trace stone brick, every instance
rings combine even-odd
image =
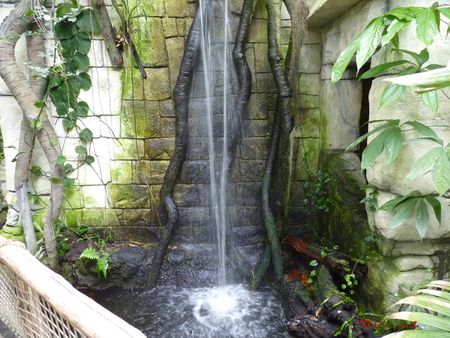
[[[192,183],[209,184],[210,179],[209,166],[209,161],[202,161],[184,161],[181,171],[179,179],[181,183]]]
[[[162,68],[150,68],[145,71],[147,71],[148,79],[144,83],[144,95],[146,100],[165,100],[171,97],[169,69],[166,67]]]
[[[123,217],[124,225],[143,226],[148,226],[150,222],[151,217],[151,213],[150,209],[124,209],[123,212]]]
[[[248,116],[246,116],[246,118],[251,119],[267,119],[268,114],[267,111],[268,110],[267,95],[263,94],[254,94],[252,95],[251,95],[248,107]]]
[[[156,101],[135,101],[127,100],[123,102],[122,117],[122,137],[152,138],[161,137],[161,120],[159,114],[160,105]]]
[[[123,78],[122,82],[124,87],[123,89],[122,96],[123,99],[127,99],[144,100],[144,81],[139,70],[133,67],[128,67],[123,73]],[[152,79],[148,78],[147,81]]]
[[[133,183],[132,166],[132,161],[128,160],[124,160],[122,161],[112,161],[112,165],[111,172],[112,183],[116,183],[127,184]]]
[[[176,130],[175,122],[176,124],[175,118],[161,118],[161,137],[168,138],[175,138],[175,128]]]
[[[240,181],[257,182],[261,181],[264,173],[265,165],[265,160],[247,160],[239,159],[238,161],[240,169],[239,174],[237,179]]]
[[[294,115],[294,123],[295,127],[294,132],[294,137],[308,137],[319,138],[320,136],[320,120],[320,109],[304,109]]]
[[[189,15],[189,9],[187,1],[183,0],[181,1],[166,1],[165,4],[166,8],[166,12],[169,17],[188,17]]]
[[[236,204],[244,206],[261,206],[261,183],[251,183],[243,182],[236,184]]]
[[[320,97],[316,95],[300,95],[300,106],[304,109],[320,108]]]
[[[130,185],[108,184],[109,197],[111,205],[115,208],[148,208],[150,205],[150,198],[148,188],[146,185]]]
[[[432,260],[429,256],[404,256],[393,260],[394,265],[400,270],[398,271],[409,271],[417,269],[431,269],[435,266]]]
[[[80,189],[83,196],[84,204],[84,208],[103,208],[107,207],[107,193],[106,186],[102,186],[98,185],[99,186],[84,186]]]
[[[320,93],[320,89],[321,83],[319,74],[303,74],[300,76],[299,83],[299,88],[300,94],[307,95],[314,95],[318,96]]]
[[[247,137],[264,137],[269,138],[272,127],[267,120],[245,120],[242,122],[243,134]]]
[[[263,93],[261,92],[268,93],[277,93],[277,90],[272,73],[258,73],[255,75],[256,83],[256,92]]]
[[[191,227],[200,226],[206,226],[211,224],[209,212],[209,207],[179,207],[179,218],[178,223],[182,228],[187,226]]]
[[[170,99],[171,100],[160,101],[161,111],[161,116],[164,117],[175,117],[175,112],[174,101]]]
[[[163,183],[164,177],[165,172],[170,161],[159,160],[161,161],[132,161],[133,175],[133,181],[137,183],[144,184],[158,184]]]
[[[251,24],[248,41],[250,42],[254,42],[267,43],[267,20],[263,19],[253,19],[252,26]]]
[[[250,139],[242,139],[240,150],[242,159],[251,159],[264,160],[267,156],[269,141],[269,139],[263,138],[254,138]]]
[[[177,23],[177,19],[173,18],[163,18],[162,20],[164,31],[164,35],[166,38],[178,36]]]
[[[137,0],[129,0],[128,5],[131,10],[135,9],[135,11],[138,15],[143,16],[145,13],[145,16],[151,17],[156,16],[156,17],[160,17],[165,15],[165,0],[160,0],[144,1],[144,2]]]
[[[309,179],[309,174],[307,170],[310,172],[317,173],[319,164],[318,162],[320,149],[319,143],[319,139],[311,138],[304,138],[299,140],[300,143],[297,149],[297,152],[295,164],[293,166],[293,178],[296,180],[305,180]]]
[[[163,27],[161,19],[157,18],[139,17],[141,18],[137,18],[137,31],[133,35],[134,40],[143,67],[161,67],[168,66],[168,58],[163,31]]]
[[[150,139],[146,141],[146,146],[145,151],[148,156],[150,160],[167,160],[171,158],[174,150],[175,144],[174,139],[170,138],[158,138],[156,139]]]
[[[268,47],[267,43],[256,43],[254,44],[255,52],[255,71],[259,73],[267,73],[271,72],[271,69],[268,58]]]
[[[180,207],[193,207],[202,206],[206,207],[209,206],[210,194],[210,186],[201,184],[177,184],[174,188],[173,197],[176,204]]]
[[[144,141],[142,140],[124,139],[120,139],[120,144],[115,144],[116,149],[114,151],[114,159],[119,160],[125,160],[127,159],[134,160],[145,157],[145,152]]]

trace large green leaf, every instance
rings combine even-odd
[[[88,73],[82,72],[77,75],[78,80],[80,85],[80,89],[81,89],[85,91],[89,90],[91,88],[92,84],[90,75]]]
[[[378,120],[376,121],[370,121],[371,123],[374,122],[387,122],[387,123],[380,126],[363,135],[353,142],[347,147],[345,151],[347,151],[353,147],[357,145],[363,141],[368,137],[373,134],[386,128],[392,127],[392,123],[388,121],[392,121],[395,123],[394,124],[398,125],[399,121],[400,120]]]
[[[421,194],[418,190],[414,190],[414,191],[405,196],[392,199],[382,205],[379,209],[379,210],[390,211],[395,211],[399,209],[408,200],[412,198],[416,198],[422,195]]]
[[[360,41],[360,37],[362,36],[358,36],[339,56],[332,68],[331,77],[331,81],[333,85],[336,82],[341,78],[343,73],[352,59],[353,56],[356,52],[358,48]]]
[[[85,101],[82,101],[78,102],[77,106],[75,109],[77,116],[81,117],[85,117],[87,116],[89,111],[89,107],[87,103]]]
[[[78,33],[69,39],[64,39],[60,41],[63,48],[65,52],[67,52],[68,53],[64,55],[73,55],[77,52],[81,53],[82,54],[86,54],[89,52],[91,45],[91,40],[89,36],[84,32],[78,32]]]
[[[100,27],[92,10],[90,9],[83,9],[83,10],[77,17],[76,25],[80,28],[80,30],[90,33],[98,33],[101,31]]]
[[[436,162],[433,168],[431,175],[433,185],[436,190],[440,196],[446,193],[450,186],[450,161],[448,157],[447,152],[442,148],[441,153]]]
[[[406,92],[406,87],[402,85],[394,84],[396,83],[391,83],[385,88],[382,94],[380,102],[380,108],[382,108],[389,105],[394,103],[401,99],[405,94]]]
[[[80,53],[78,52],[77,52],[71,57],[70,61],[73,62],[73,63],[77,69],[83,72],[88,70],[90,65],[90,61],[88,56]]]
[[[439,104],[439,100],[437,91],[425,91],[427,92],[420,93],[421,98],[424,104],[432,110],[435,116],[437,115]]]
[[[422,174],[433,165],[435,164],[442,151],[442,147],[435,147],[429,151],[424,155],[414,162],[411,167],[410,171],[405,178],[405,180],[409,180],[413,179]]]
[[[429,127],[417,121],[408,121],[403,124],[407,124],[410,125],[416,129],[419,133],[434,141],[442,146],[443,146],[443,140]]]
[[[438,7],[437,10],[447,18],[450,19],[450,7]]]
[[[437,9],[427,8],[422,8],[417,14],[416,21],[417,27],[416,31],[417,35],[422,42],[427,46],[432,44],[435,36],[439,33],[439,12]]]
[[[419,306],[424,308],[438,313],[442,315],[450,317],[450,303],[444,299],[438,299],[440,298],[424,295],[415,295],[404,298],[398,301],[397,304],[407,304]],[[449,321],[450,324],[450,318]]]
[[[424,237],[426,232],[428,228],[429,219],[429,215],[428,210],[425,203],[422,198],[417,202],[416,213],[415,211],[416,219],[416,227],[418,232],[421,239]]]
[[[421,330],[406,330],[408,331],[404,331],[392,333],[388,335],[384,336],[384,338],[450,338],[450,333],[439,331],[440,332],[435,331]]]
[[[364,150],[362,154],[361,169],[363,170],[367,168],[372,165],[376,158],[383,152],[385,145],[386,139],[389,134],[389,129],[385,130],[372,140]]]
[[[441,204],[439,201],[439,200],[432,196],[428,195],[429,196],[425,196],[425,199],[431,206],[432,207],[435,214],[436,219],[438,220],[439,224],[441,224]]]
[[[58,39],[68,39],[73,37],[78,31],[76,24],[73,22],[65,21],[61,21],[57,23],[56,23],[54,27],[55,37]]]
[[[403,312],[396,312],[388,317],[395,319],[406,320],[423,324],[434,327],[438,329],[449,331],[450,329],[450,321],[448,318],[444,318],[429,314],[423,313],[401,311]],[[440,337],[436,331],[434,337]],[[427,331],[422,331],[425,332]]]
[[[409,20],[401,19],[403,20],[395,19],[389,24],[389,25],[386,30],[386,34],[383,35],[381,39],[381,45],[383,46],[390,42],[397,34],[400,31],[404,29],[410,25],[411,21]]]
[[[396,49],[396,51],[404,53],[410,55],[417,63],[417,65],[420,69],[429,59],[429,54],[426,48],[419,53],[420,54],[411,51],[409,50],[400,49]]]
[[[359,80],[366,79],[378,76],[379,75],[385,71],[389,69],[406,63],[410,63],[409,61],[405,60],[401,60],[397,61],[381,64],[370,69],[364,73],[359,77]]]
[[[389,229],[393,229],[401,225],[406,221],[410,219],[413,213],[418,200],[417,198],[412,198],[405,201],[403,206],[399,209],[391,220],[389,224]]]
[[[422,8],[418,7],[395,7],[386,14],[386,16],[393,16],[401,20],[413,21],[414,17],[414,12]]]
[[[364,31],[361,36],[360,42],[356,57],[357,68],[360,69],[374,53],[379,45],[380,41],[383,31],[383,24],[384,22],[383,17],[379,17],[371,21]]]
[[[385,151],[387,163],[389,164],[398,157],[399,154],[402,147],[402,143],[403,139],[402,140],[401,132],[399,127],[394,127],[386,130],[387,135],[385,143]]]

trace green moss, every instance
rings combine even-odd
[[[125,184],[132,183],[132,162],[130,161],[115,161],[114,164],[114,168],[111,169],[111,177],[113,182],[116,183],[120,183]]]
[[[75,209],[84,207],[82,197],[79,186],[72,186],[72,187],[64,189],[64,195],[66,203],[66,208],[70,209],[74,208]]]

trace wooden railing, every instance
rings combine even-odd
[[[78,291],[61,276],[51,270],[41,263],[27,251],[23,243],[6,239],[0,235],[0,319],[19,337],[43,338],[68,337],[80,338],[85,337],[92,338],[96,337],[113,338],[142,338],[146,336],[140,331],[104,308],[88,297]]]

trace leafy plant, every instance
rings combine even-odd
[[[366,194],[368,195],[359,202],[367,204],[369,211],[374,212],[376,211],[377,199],[379,192],[377,188],[371,185],[366,185],[362,187],[359,189],[364,190],[371,190]]]
[[[310,183],[305,183],[304,185],[306,197],[305,201],[305,205],[312,205],[318,209],[326,212],[330,211],[332,204],[332,200],[329,196],[330,192],[329,189],[330,177],[328,173],[324,171],[319,170],[315,178],[315,182],[310,187]],[[313,179],[314,179],[314,175],[310,175]]]
[[[412,338],[419,337],[423,338],[430,337],[450,337],[450,282],[446,281],[433,281],[426,286],[428,287],[416,291],[410,296],[400,300],[392,306],[403,306],[407,305],[406,309],[388,315],[387,319],[408,320],[418,326],[415,330],[411,330],[393,333],[384,337],[393,338],[407,337]]]
[[[107,276],[107,273],[109,269],[109,265],[111,261],[110,254],[102,250],[98,250],[93,248],[86,248],[81,254],[78,259],[83,259],[83,258],[96,261],[96,266],[95,268],[99,279],[102,274],[106,280]]]

